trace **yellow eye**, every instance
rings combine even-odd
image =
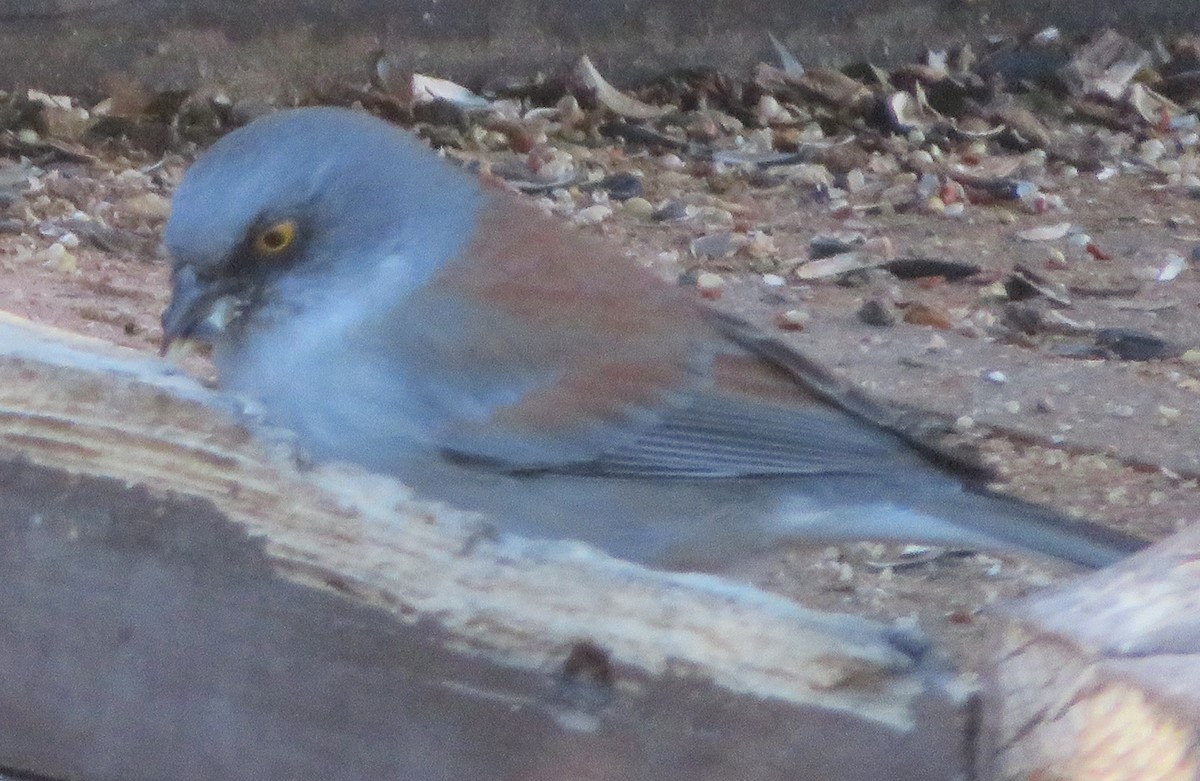
[[[288,248],[293,242],[295,238],[297,227],[295,222],[291,220],[285,220],[271,225],[260,231],[254,241],[254,247],[259,256],[270,256],[278,254]]]

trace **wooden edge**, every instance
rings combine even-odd
[[[981,763],[987,778],[1124,779],[1200,779],[1200,525],[1194,525],[1141,553],[1108,569],[1004,608],[1008,620],[997,639],[997,651],[984,682]]]

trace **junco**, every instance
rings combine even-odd
[[[764,334],[708,310],[685,288],[669,285],[598,240],[585,236],[449,164],[394,126],[360,112],[311,107],[268,116],[225,136],[188,171],[175,197],[165,242],[173,258],[173,299],[163,316],[164,346],[184,338],[211,341],[222,386],[259,400],[273,423],[292,429],[314,458],[346,460],[398,476],[421,494],[489,515],[500,529],[535,536],[586,540],[620,557],[670,567],[717,567],[789,539],[882,539],[1031,549],[1090,566],[1104,565],[1145,544],[1140,540],[987,491],[886,425],[868,399],[831,391],[827,374]]]

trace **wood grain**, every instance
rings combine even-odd
[[[986,680],[982,763],[989,778],[1130,781],[1181,781],[1200,778],[1200,526],[1193,526],[1129,560],[1006,608],[1009,621],[997,639],[997,656]]]

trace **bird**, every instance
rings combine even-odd
[[[1107,566],[1147,544],[1135,536],[990,491],[979,469],[905,431],[888,409],[753,325],[716,311],[691,288],[668,282],[603,239],[575,228],[443,158],[401,127],[357,109],[309,106],[264,116],[223,136],[188,168],[174,195],[164,237],[171,264],[171,299],[162,316],[162,351],[181,340],[209,343],[220,386],[257,402],[268,422],[291,431],[312,460],[349,462],[396,477],[421,496],[481,514],[501,534],[582,542],[617,558],[666,569],[715,570],[796,541],[890,540],[999,550],[1026,549],[1088,567]]]

